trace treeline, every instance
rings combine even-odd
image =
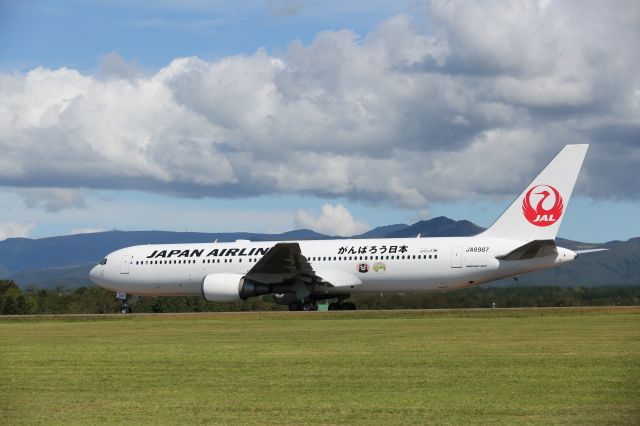
[[[514,287],[479,287],[445,293],[403,294],[378,294],[356,295],[350,299],[361,309],[412,309],[520,307],[620,306],[640,305],[640,286],[626,287],[598,287],[594,288],[580,287],[565,288],[557,287]],[[120,305],[113,292],[97,287],[83,287],[70,291],[59,289],[46,290],[33,288],[22,291],[14,282],[7,280],[0,280],[0,313],[4,315],[47,314],[80,314],[113,313],[119,311]],[[235,303],[224,303],[208,302],[198,296],[189,297],[141,297],[130,304],[134,311],[139,313],[241,311],[258,311],[287,310],[286,306],[278,305],[268,296]]]

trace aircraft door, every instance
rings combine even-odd
[[[120,271],[121,274],[129,274],[129,266],[132,260],[132,256],[128,255],[124,255],[126,256],[122,256]]]
[[[462,266],[462,248],[457,247],[453,247],[451,253],[451,267],[454,268],[461,268]]]

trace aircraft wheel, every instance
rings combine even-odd
[[[356,306],[355,304],[350,302],[347,302],[342,304],[342,308],[345,310],[356,310]]]
[[[334,303],[330,303],[328,307],[328,310],[332,311],[333,310],[341,310],[342,308],[342,306],[338,303],[332,302]]]
[[[318,307],[316,303],[312,302],[304,302],[302,306],[302,310],[307,311],[317,311],[318,309]]]
[[[302,310],[302,305],[297,302],[294,302],[289,304],[289,311],[298,311]]]

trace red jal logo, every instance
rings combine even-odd
[[[542,227],[550,226],[560,219],[563,212],[564,207],[562,198],[560,194],[554,187],[547,185],[537,185],[529,190],[525,195],[522,206],[524,216],[528,221],[534,225]],[[549,205],[550,201],[545,202],[552,194],[554,201],[550,209],[545,209],[545,203]],[[542,197],[537,200],[534,208],[534,203],[531,199],[533,195],[538,195]]]

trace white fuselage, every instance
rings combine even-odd
[[[332,293],[382,293],[446,291],[473,286],[535,270],[549,268],[575,259],[576,253],[559,247],[557,254],[525,260],[505,261],[497,259],[526,242],[484,237],[480,235],[473,237],[378,239],[353,239],[298,241],[301,251],[318,276],[333,284]],[[276,242],[253,242],[239,240],[229,243],[147,245],[125,248],[109,254],[103,263],[93,268],[90,274],[92,281],[105,288],[135,295],[165,296],[174,295],[200,295],[202,290],[203,281],[208,274],[227,273],[245,275]]]

